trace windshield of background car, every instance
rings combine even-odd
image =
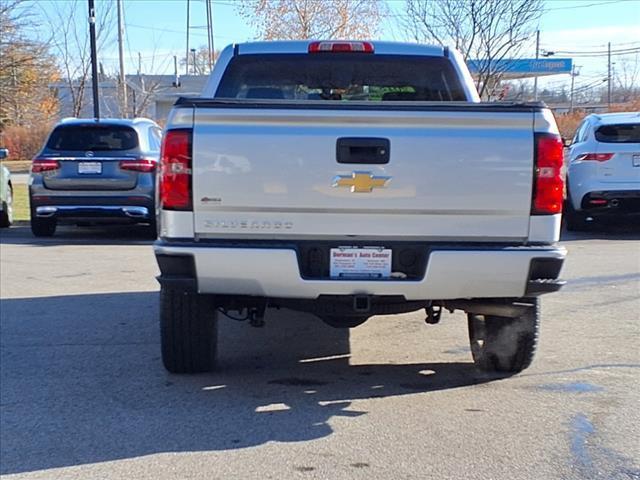
[[[136,131],[130,127],[118,125],[93,125],[87,126],[79,125],[57,126],[52,133],[46,146],[47,149],[61,151],[97,151],[130,150],[138,147],[138,137]]]
[[[315,54],[285,54],[241,55],[234,57],[226,68],[215,96],[217,98],[254,99],[361,101],[467,101],[454,67],[448,59],[442,57],[336,53],[319,53]]]
[[[597,141],[605,143],[640,143],[640,123],[634,124],[605,125],[598,128],[595,132],[595,137]]]

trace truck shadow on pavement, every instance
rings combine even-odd
[[[28,224],[15,226],[8,229],[0,229],[0,244],[17,245],[55,246],[66,245],[150,245],[154,240],[150,236],[143,225],[119,225],[82,227],[63,225],[58,227],[54,236],[50,237],[39,238],[32,235]]]
[[[221,373],[177,376],[164,372],[159,355],[157,292],[141,292],[14,299],[3,299],[0,304],[1,338],[1,474],[8,474],[137,457],[154,453],[216,451],[256,446],[270,442],[299,442],[327,437],[334,432],[328,421],[336,417],[353,418],[368,414],[353,402],[360,399],[383,398],[457,388],[499,379],[476,371],[471,363],[438,363],[349,365],[349,330],[332,329],[311,316],[288,311],[269,311],[267,328],[257,329],[223,318],[221,332]]]

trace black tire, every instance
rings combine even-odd
[[[158,236],[157,225],[155,218],[149,223],[149,224],[145,226],[145,235],[147,238],[155,240]]]
[[[195,373],[208,372],[214,370],[216,363],[217,349],[218,313],[215,307],[213,296],[175,290],[162,287],[160,293],[160,317],[162,358],[164,366],[170,373]]]
[[[522,303],[530,303],[531,307],[522,315],[514,318],[468,314],[469,339],[474,362],[479,369],[489,372],[512,373],[517,373],[525,369],[531,364],[536,350],[539,332],[539,299],[524,299]]]
[[[568,198],[565,202],[563,212],[563,218],[565,225],[566,230],[574,232],[577,231],[583,231],[587,230],[588,226],[585,215],[579,212],[574,209],[570,199]]]
[[[53,236],[56,230],[57,224],[56,219],[52,218],[39,218],[34,215],[34,212],[32,212],[31,221],[31,230],[34,236],[39,237],[49,237]]]

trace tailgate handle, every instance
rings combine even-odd
[[[336,150],[337,162],[345,164],[388,164],[390,157],[390,143],[388,139],[382,138],[343,137],[337,139]]]

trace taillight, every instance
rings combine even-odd
[[[563,168],[563,144],[560,136],[555,134],[541,133],[535,135],[535,164],[532,209],[532,214],[537,215],[560,214],[562,209],[564,187]]]
[[[162,142],[160,168],[159,193],[161,208],[173,210],[191,210],[192,206],[191,194],[192,182],[191,170],[192,158],[192,129],[176,129],[167,131]]]
[[[31,172],[35,173],[39,173],[56,170],[60,168],[59,161],[45,158],[35,158],[32,162],[31,168]]]
[[[347,42],[343,41],[317,41],[315,42],[311,42],[308,47],[308,53],[333,52],[342,52],[365,53],[374,53],[374,48],[372,43],[368,42],[359,42],[351,41]]]
[[[614,153],[584,153],[586,154],[581,154],[576,157],[576,161],[591,161],[604,162],[609,160],[613,157]]]
[[[146,173],[152,172],[156,169],[157,163],[155,160],[147,159],[133,159],[131,160],[126,160],[120,161],[119,165],[120,169],[125,170],[141,172]]]

